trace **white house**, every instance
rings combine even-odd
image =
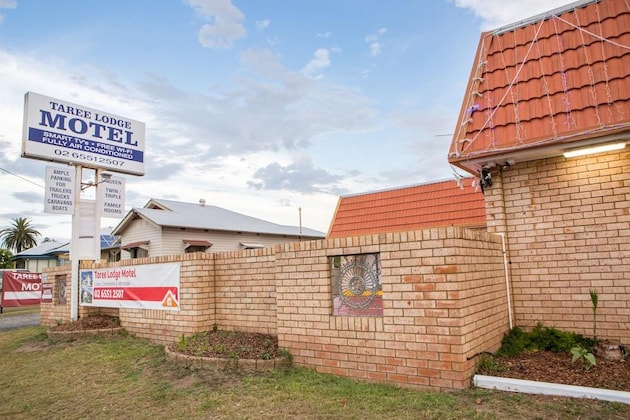
[[[266,247],[282,243],[325,238],[325,233],[298,226],[281,225],[259,219],[214,206],[206,205],[203,199],[198,204],[158,199],[151,199],[143,208],[133,208],[112,231],[112,235],[119,237],[122,251],[121,259],[178,254],[201,251],[208,252],[216,252]]]

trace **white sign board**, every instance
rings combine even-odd
[[[79,205],[80,206],[77,233],[73,225],[73,239],[71,242],[71,259],[75,258],[78,260],[100,260],[100,235],[96,232],[100,230],[100,219],[98,219],[98,229],[96,224],[97,222],[95,207],[95,200],[81,199]]]
[[[44,213],[69,214],[74,214],[75,186],[75,170],[71,167],[60,167],[46,166],[45,191]]]
[[[122,218],[125,216],[124,211],[125,179],[121,177],[115,177],[113,176],[109,179],[101,181],[97,188],[101,203],[100,216],[111,218]]]
[[[106,169],[117,172],[144,176],[145,123],[138,121],[52,98],[28,91],[25,95],[24,123],[23,130],[22,157],[67,163],[74,163],[85,167]]]

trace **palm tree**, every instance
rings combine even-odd
[[[9,249],[13,249],[18,253],[26,249],[28,249],[37,245],[37,237],[42,235],[39,232],[30,226],[30,221],[26,218],[19,217],[14,219],[11,227],[0,230],[0,238],[3,246]]]

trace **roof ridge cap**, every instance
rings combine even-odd
[[[591,3],[596,3],[602,0],[579,0],[563,6],[532,16],[528,18],[505,25],[495,29],[496,30],[491,31],[493,35],[499,35],[528,25],[540,21],[545,20],[553,16],[556,16],[579,7],[583,7]]]
[[[399,190],[418,187],[444,183],[452,181],[453,182],[457,182],[457,178],[443,178],[443,179],[432,181],[428,181],[420,183],[406,185],[402,186],[394,187],[389,187],[381,189],[364,192],[350,194],[341,196],[343,198],[347,198],[366,195],[386,192]],[[474,179],[474,176],[462,176],[461,179]]]

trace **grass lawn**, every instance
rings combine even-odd
[[[476,389],[440,393],[422,392],[382,385],[358,382],[299,368],[257,376],[248,376],[236,373],[192,370],[166,361],[163,348],[130,336],[104,337],[99,336],[71,341],[56,341],[49,339],[43,326],[0,332],[0,419],[58,418],[193,419],[479,419],[557,418],[622,419],[630,418],[630,406],[624,404],[516,394]]]

